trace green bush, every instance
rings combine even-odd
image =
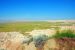
[[[65,38],[63,37],[71,38],[75,38],[75,33],[71,30],[64,30],[60,32],[59,31],[52,37],[57,38]]]
[[[33,39],[35,46],[35,47],[39,47],[43,46],[45,42],[46,42],[48,37],[45,35],[41,35],[40,33],[40,35],[34,38]]]

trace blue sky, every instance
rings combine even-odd
[[[0,0],[0,21],[15,21],[18,20],[16,21],[23,20],[66,20],[75,19],[75,0]]]

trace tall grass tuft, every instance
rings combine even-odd
[[[59,38],[65,38],[63,37],[71,38],[75,38],[75,33],[71,30],[64,30],[60,32],[59,31],[52,37]]]

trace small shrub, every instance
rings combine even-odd
[[[33,39],[35,44],[35,47],[39,47],[43,46],[47,39],[47,36],[45,35],[39,35],[38,37]]]

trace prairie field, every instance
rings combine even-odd
[[[0,32],[4,32],[17,31],[22,31],[20,32],[26,31],[30,31],[36,29],[47,29],[61,27],[67,27],[65,26],[70,27],[68,26],[72,27],[70,26],[75,26],[75,22],[50,22],[42,21],[44,22],[40,21],[35,21],[31,22],[10,22],[4,23],[0,23]]]

